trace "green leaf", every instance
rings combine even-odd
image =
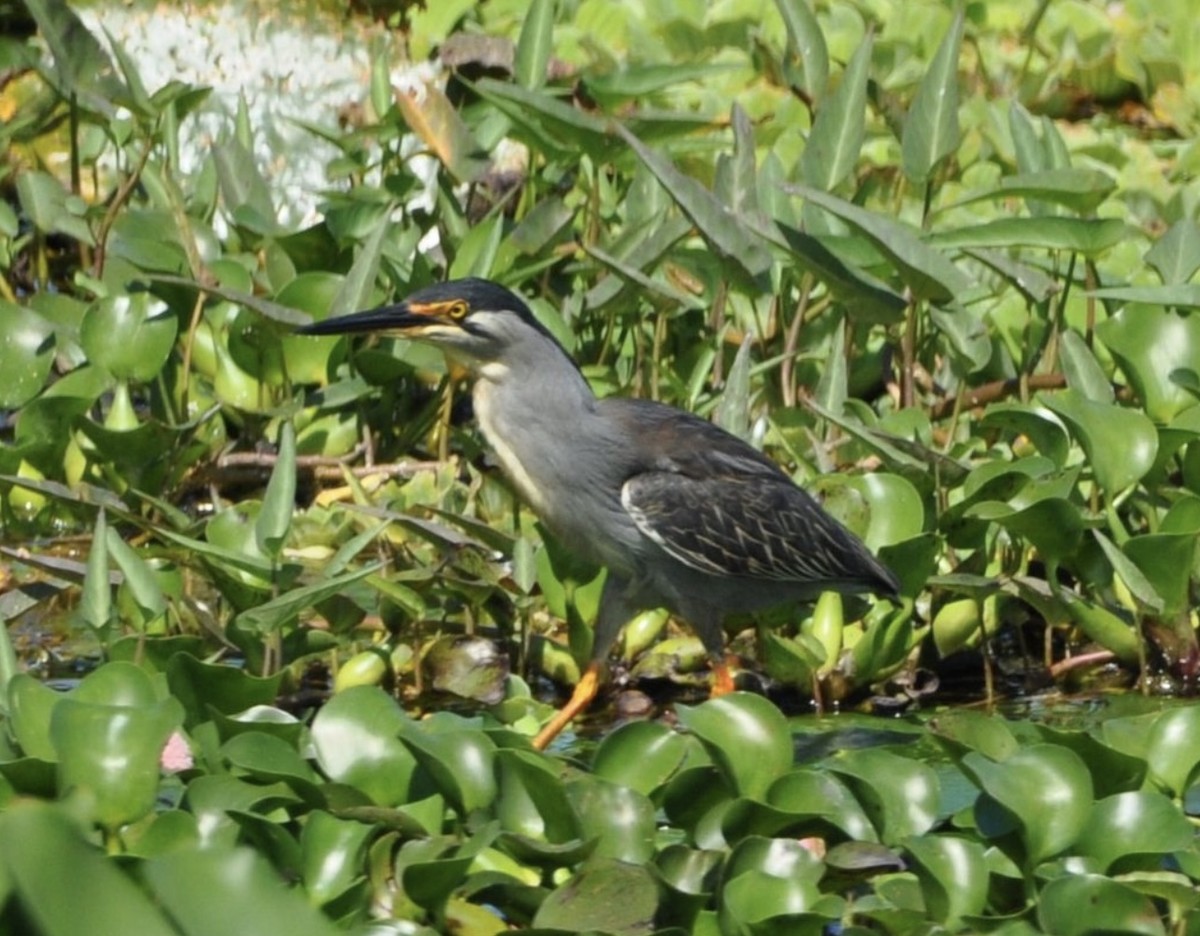
[[[26,800],[0,812],[0,868],[15,900],[19,901],[25,925],[42,936],[80,936],[85,933],[136,933],[140,936],[178,936],[178,930],[164,917],[162,909],[118,864],[89,842],[73,817],[58,806]],[[64,899],[64,885],[69,882],[70,899]],[[193,879],[192,887],[202,883]]]
[[[1125,884],[1095,874],[1063,875],[1050,881],[1042,891],[1037,906],[1037,919],[1042,932],[1053,933],[1059,936],[1075,936],[1103,932],[1165,936],[1165,931],[1158,913],[1149,899]]]
[[[592,772],[596,777],[629,787],[650,796],[667,781],[683,763],[688,751],[688,744],[685,738],[668,727],[656,722],[634,721],[621,726],[605,736],[597,750],[592,763]]]
[[[96,821],[111,831],[149,815],[154,807],[159,785],[159,757],[171,733],[178,725],[179,705],[171,700],[151,706],[102,705],[67,698],[56,706],[51,719],[50,736],[57,755],[60,796],[76,790],[87,795]]]
[[[383,244],[392,226],[386,213],[378,222],[359,248],[349,272],[339,285],[325,317],[339,317],[366,308],[375,290]]]
[[[1134,790],[1097,801],[1093,806],[1090,819],[1076,846],[1080,853],[1098,860],[1101,870],[1107,871],[1124,856],[1166,855],[1189,848],[1194,838],[1190,823],[1169,798],[1160,793],[1148,790]]]
[[[1145,261],[1157,271],[1166,285],[1187,283],[1200,268],[1200,225],[1189,218],[1181,218],[1173,223],[1145,254]]]
[[[339,593],[348,586],[378,572],[381,567],[379,562],[334,577],[284,592],[277,597],[240,613],[234,620],[237,625],[249,631],[264,635],[287,625],[296,619],[300,612]]]
[[[517,83],[524,88],[533,89],[540,87],[545,83],[547,67],[551,54],[556,5],[555,0],[532,0],[525,15],[514,56],[514,77]]]
[[[223,200],[227,210],[237,223],[259,234],[270,234],[279,229],[269,187],[262,175],[251,151],[235,138],[214,145],[212,154]]]
[[[87,312],[80,331],[80,342],[90,361],[101,366],[119,380],[151,381],[158,375],[174,347],[178,325],[177,318],[166,303],[145,292],[111,296],[97,301]]]
[[[165,612],[167,604],[166,597],[158,579],[148,564],[133,548],[126,544],[115,529],[106,528],[106,548],[123,574],[125,584],[129,589],[142,615],[141,621],[130,623],[143,626]]]
[[[868,32],[847,65],[837,88],[820,103],[801,160],[801,177],[807,185],[825,191],[831,191],[853,171],[859,157],[865,133],[866,93],[874,36],[873,32]],[[786,0],[778,0],[782,7]],[[795,0],[800,6],[804,0]]]
[[[935,920],[952,930],[960,925],[965,917],[972,917],[982,913],[988,900],[989,871],[983,849],[979,842],[949,835],[925,835],[904,841],[904,847],[913,861],[912,867],[920,881],[926,907]]]
[[[842,751],[828,762],[829,768],[841,776],[853,792],[884,844],[897,844],[907,838],[928,832],[936,819],[940,794],[937,776],[930,766],[879,748],[867,748],[859,750]]]
[[[38,314],[24,307],[0,299],[0,372],[5,375],[0,384],[0,408],[15,410],[23,406],[41,392],[53,366],[56,349],[54,328]]]
[[[261,856],[248,848],[231,849],[215,847],[203,850],[174,852],[145,862],[140,871],[158,902],[189,936],[210,933],[286,933],[290,936],[333,936],[344,932],[308,903],[300,892],[289,887]]]
[[[1200,368],[1200,316],[1161,306],[1130,302],[1114,315],[1097,325],[1096,334],[1113,355],[1151,419],[1161,424],[1171,423],[1177,415],[1196,404],[1196,397],[1190,388],[1195,386]],[[1195,297],[1200,302],[1200,291]]]
[[[960,206],[983,200],[1005,199],[1016,196],[1036,201],[1058,204],[1081,213],[1090,213],[1104,201],[1116,188],[1116,184],[1109,175],[1098,170],[1078,168],[1061,168],[1040,171],[1026,172],[1002,178],[995,187],[968,197],[957,203]]]
[[[318,764],[330,779],[358,788],[379,806],[393,806],[408,803],[413,775],[417,767],[415,757],[397,736],[409,720],[393,699],[377,686],[353,687],[334,696],[318,712],[312,724],[312,738]]]
[[[791,736],[786,720],[777,707],[761,696],[737,692],[711,699],[695,707],[676,706],[679,722],[701,741],[730,784],[740,795],[761,800],[771,783],[791,766],[793,758]]]
[[[433,779],[439,791],[464,819],[474,812],[491,806],[497,795],[495,760],[496,745],[481,730],[464,727],[462,721],[447,714],[441,716],[436,715],[420,724],[406,721],[402,723],[401,736]]]
[[[1039,396],[1040,401],[1064,420],[1086,452],[1097,482],[1109,497],[1114,496],[1145,476],[1154,464],[1158,446],[1158,436],[1153,424],[1143,412],[1118,405],[1091,401],[1076,390],[1069,389],[1056,393],[1044,393]]]
[[[1195,777],[1200,760],[1200,752],[1195,743],[1195,739],[1200,736],[1200,707],[1184,706],[1167,710],[1154,719],[1146,740],[1146,757],[1153,779],[1176,797],[1182,797]]]
[[[646,795],[633,789],[592,776],[584,776],[567,784],[565,788],[569,801],[579,818],[581,835],[586,839],[595,839],[597,844],[591,860],[610,858],[631,864],[645,864],[653,857],[655,849],[655,807]]]
[[[1115,218],[1096,219],[1040,217],[1036,218],[1000,218],[980,224],[935,232],[926,237],[930,247],[969,249],[974,248],[995,248],[1009,250],[1016,247],[1029,247],[1080,252],[1091,259],[1129,238],[1129,229],[1125,222]]]
[[[1061,335],[1061,357],[1063,370],[1069,387],[1095,403],[1112,404],[1116,398],[1111,383],[1092,352],[1082,337],[1076,331],[1068,330]]]
[[[264,494],[261,508],[255,520],[255,537],[259,548],[278,562],[286,539],[290,530],[296,505],[296,450],[295,431],[292,423],[289,419],[280,425],[277,456]]]
[[[799,58],[802,77],[800,88],[813,100],[821,100],[828,80],[829,62],[825,39],[815,16],[805,0],[775,0],[784,22],[788,37],[788,53]]]
[[[949,301],[967,291],[969,284],[967,277],[942,253],[921,238],[919,232],[909,226],[808,186],[797,185],[784,187],[787,191],[832,213],[856,229],[887,257],[900,277],[913,291],[918,298],[941,302]]]
[[[751,277],[756,277],[766,272],[771,265],[771,257],[756,235],[695,179],[679,171],[670,160],[649,148],[623,126],[616,124],[616,130],[671,195],[720,257],[734,262]]]
[[[562,886],[556,889],[541,903],[532,921],[535,928],[579,933],[597,931],[623,936],[635,936],[653,931],[655,914],[659,903],[658,883],[647,869],[612,860],[598,860],[583,867]]]
[[[959,93],[958,69],[959,51],[963,35],[964,7],[958,5],[953,19],[921,82],[905,121],[902,136],[902,162],[905,173],[912,181],[919,183],[927,181],[940,161],[958,147],[960,135],[958,119]]]
[[[1082,760],[1071,750],[1052,744],[1035,744],[1023,748],[999,764],[975,752],[967,754],[962,761],[964,768],[972,774],[991,800],[1000,805],[1017,827],[1025,846],[1027,863],[1031,867],[1069,848],[1084,830],[1090,816],[1093,793],[1091,776]],[[989,821],[981,811],[987,805],[976,803],[976,819],[984,833],[988,833]]]

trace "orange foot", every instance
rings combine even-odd
[[[712,664],[713,679],[709,697],[715,698],[735,691],[735,685],[732,673],[726,661],[720,660]]]
[[[533,740],[532,745],[537,750],[544,750],[563,729],[581,712],[586,709],[598,693],[600,678],[600,664],[594,662],[589,664],[566,705],[556,713]]]

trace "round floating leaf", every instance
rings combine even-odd
[[[830,823],[852,839],[872,842],[877,840],[877,835],[866,814],[851,792],[834,774],[824,771],[802,768],[789,771],[772,785],[767,796],[767,803],[783,812],[799,817],[818,817]]]
[[[1195,742],[1200,736],[1200,706],[1182,706],[1162,712],[1152,723],[1146,741],[1146,759],[1149,764],[1152,777],[1176,797],[1181,797],[1189,786],[1200,762],[1200,746]]]
[[[93,704],[69,698],[56,705],[51,721],[50,736],[57,754],[60,793],[84,789],[93,800],[95,820],[112,831],[148,815],[154,807],[160,776],[159,757],[171,733],[179,724],[178,706],[170,701],[151,706],[134,707]]]
[[[19,409],[41,392],[53,364],[56,346],[53,327],[43,318],[27,308],[0,300],[0,371],[5,377],[0,383],[0,409]]]
[[[296,890],[288,886],[268,863],[251,849],[212,848],[177,852],[144,862],[141,873],[159,903],[182,930],[189,933],[285,933],[289,936],[333,936],[344,931],[328,920]]]
[[[777,707],[762,696],[737,692],[707,701],[696,707],[677,706],[676,710],[681,724],[699,738],[739,795],[761,799],[772,782],[792,765],[793,755],[792,738],[786,719]]]
[[[409,719],[388,695],[376,686],[350,688],[336,695],[320,709],[313,722],[312,735],[318,763],[328,777],[361,790],[378,806],[393,806],[408,803],[412,777],[417,767],[415,757],[396,736]]]
[[[343,894],[363,876],[362,860],[368,840],[375,835],[375,829],[368,823],[340,819],[322,810],[314,810],[306,817],[300,840],[302,881],[310,900],[315,906],[322,906]]]
[[[120,380],[150,381],[157,375],[166,361],[174,344],[178,325],[176,317],[165,303],[147,292],[109,296],[98,300],[84,317],[80,332],[80,342],[90,361],[99,365]]]
[[[43,682],[26,673],[17,673],[9,683],[8,692],[9,724],[20,750],[27,756],[49,762],[56,760],[56,751],[50,737],[50,727],[52,714],[56,706],[67,697],[63,693],[53,690]]]
[[[951,929],[955,928],[963,918],[981,913],[987,903],[989,876],[983,848],[978,842],[949,835],[929,835],[910,839],[904,843],[913,863],[912,867],[920,881],[926,907],[938,922]]]
[[[633,864],[643,864],[652,858],[655,848],[655,807],[645,795],[635,790],[593,777],[585,776],[566,785],[567,797],[579,818],[581,835],[585,839],[598,839],[593,856],[615,859]]]
[[[863,540],[873,549],[900,542],[923,532],[924,524],[924,509],[922,497],[910,481],[899,475],[879,472],[845,477],[846,483],[862,494],[866,499],[870,512],[870,521],[866,530],[861,532]]]
[[[562,886],[555,890],[542,902],[533,920],[534,928],[558,929],[568,932],[598,931],[623,936],[652,933],[659,900],[658,882],[648,869],[610,860],[597,860],[586,865]]]
[[[496,744],[480,730],[466,727],[461,719],[456,718],[452,721],[443,713],[420,723],[405,722],[400,735],[414,752],[419,762],[432,777],[438,789],[462,816],[491,805],[498,793],[495,766]],[[438,724],[440,719],[446,719],[446,725]]]
[[[722,927],[725,932],[751,932],[755,926],[773,918],[790,917],[812,910],[821,896],[818,884],[825,871],[822,861],[798,842],[790,839],[751,837],[738,844],[730,856],[724,872],[726,882],[721,892]],[[805,932],[809,929],[792,920],[788,932]]]
[[[1164,855],[1189,848],[1195,838],[1192,826],[1172,801],[1161,793],[1147,790],[1136,790],[1112,796],[1094,803],[1091,816],[1076,846],[1080,853],[1097,859],[1101,869],[1107,871],[1119,859],[1128,855]]]
[[[1196,405],[1195,395],[1187,389],[1200,379],[1197,362],[1200,358],[1200,317],[1160,306],[1128,304],[1113,316],[1097,325],[1096,333],[1112,353],[1153,421],[1162,424],[1170,423],[1179,412]]]
[[[937,775],[929,766],[878,748],[843,751],[828,762],[830,768],[844,777],[878,833],[883,844],[894,844],[904,839],[927,832],[936,820],[940,794]]]
[[[645,721],[636,721],[622,725],[603,739],[593,759],[592,770],[596,777],[629,787],[648,796],[665,783],[682,764],[687,753],[688,743],[684,737],[661,723]]]
[[[1107,494],[1113,496],[1143,477],[1154,464],[1158,442],[1157,433],[1151,420],[1142,412],[1115,404],[1098,403],[1073,390],[1065,390],[1054,394],[1042,394],[1042,402],[1066,421],[1084,449],[1097,481]]]
[[[1143,934],[1147,936],[1164,936],[1164,929],[1160,917],[1151,901],[1129,886],[1098,875],[1079,875],[1059,877],[1046,885],[1037,904],[1037,915],[1042,931],[1060,936],[1080,936],[1095,933]]]
[[[1093,798],[1092,779],[1084,762],[1071,750],[1052,744],[1036,744],[1022,749],[1001,763],[994,762],[976,753],[967,754],[962,765],[973,775],[988,795],[1005,810],[1015,822],[1025,845],[1029,864],[1034,865],[1065,850],[1075,841],[1087,823]]]

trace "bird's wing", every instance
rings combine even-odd
[[[895,579],[854,536],[829,516],[809,494],[794,484],[773,462],[741,440],[702,419],[658,404],[622,400],[611,414],[637,436],[642,461],[622,484],[622,504],[641,532],[681,562],[706,573],[790,582],[840,584],[893,592]]]

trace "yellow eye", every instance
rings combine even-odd
[[[448,311],[449,317],[455,320],[461,320],[466,317],[469,311],[469,306],[465,301],[457,300],[450,304]]]

